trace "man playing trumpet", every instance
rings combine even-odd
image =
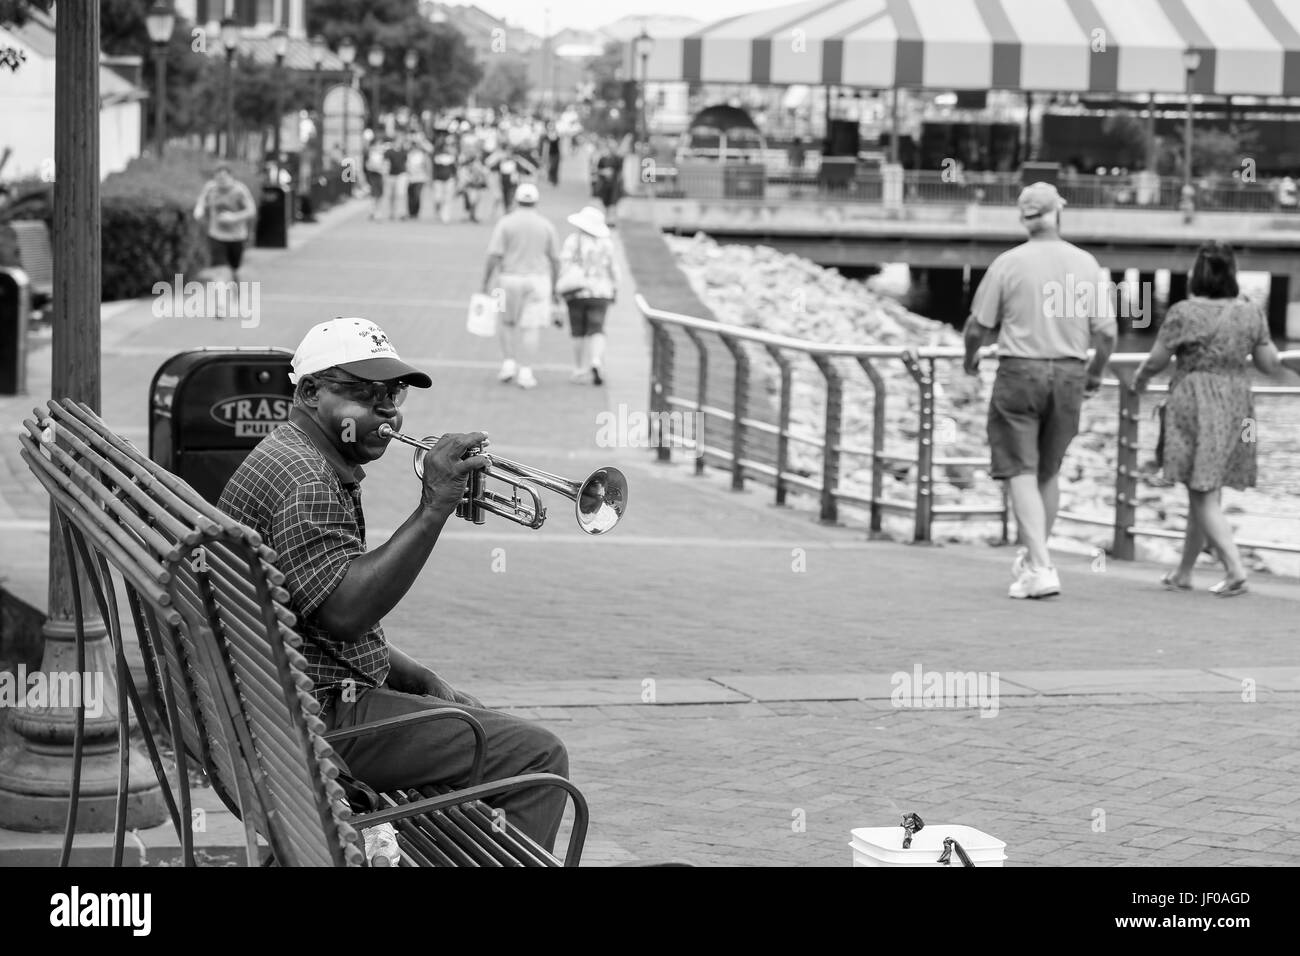
[[[402,361],[381,328],[362,318],[341,318],[311,328],[293,357],[294,406],[288,420],[258,444],[228,482],[218,507],[257,532],[277,557],[304,642],[303,651],[323,720],[331,731],[446,706],[455,706],[473,715],[485,730],[484,782],[527,773],[568,774],[567,752],[561,740],[540,725],[491,710],[388,642],[380,621],[408,593],[464,494],[470,473],[490,463],[482,453],[463,458],[469,449],[487,445],[486,433],[445,434],[426,456],[419,504],[385,544],[368,552],[361,498],[362,466],[383,456],[391,439],[380,434],[381,425],[401,431],[401,406],[410,387],[431,388],[431,378]],[[437,720],[337,742],[334,747],[354,777],[378,791],[468,784],[474,747],[473,732],[460,720]],[[567,798],[564,790],[540,785],[510,792],[489,801],[514,825],[551,851]]]

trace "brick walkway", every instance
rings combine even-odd
[[[261,281],[262,322],[246,330],[236,320],[154,319],[147,301],[109,306],[103,325],[104,417],[140,446],[147,428],[147,383],[160,362],[180,349],[202,345],[294,345],[307,327],[337,315],[363,314],[382,324],[405,357],[431,371],[436,387],[408,400],[404,432],[486,429],[498,453],[577,479],[604,462],[624,468],[632,485],[625,524],[607,539],[587,540],[574,528],[566,502],[550,497],[551,519],[539,533],[491,518],[485,527],[450,525],[413,593],[386,621],[390,638],[491,703],[542,720],[562,734],[592,808],[589,862],[679,858],[699,863],[848,864],[850,828],[893,824],[902,811],[916,810],[929,822],[973,825],[1006,840],[1011,864],[1219,864],[1300,862],[1300,762],[1292,745],[1300,731],[1300,672],[1293,653],[1300,587],[1259,578],[1255,594],[1237,602],[1161,591],[1156,568],[1060,555],[1066,596],[1029,607],[1004,598],[1010,555],[1001,549],[910,546],[867,541],[860,529],[822,527],[805,501],[778,511],[764,487],[733,494],[724,475],[692,476],[690,463],[656,464],[647,450],[597,448],[599,412],[644,409],[648,385],[646,336],[627,287],[610,316],[609,388],[569,385],[567,337],[548,332],[536,367],[542,386],[529,394],[495,383],[495,345],[464,333],[464,304],[480,282],[487,225],[369,222],[359,203],[295,231],[294,249],[252,252],[243,278]],[[18,455],[12,430],[49,389],[47,347],[31,356],[31,398],[0,399],[7,437],[0,445],[0,576],[10,590],[43,605],[46,504]],[[1000,673],[997,716],[985,720],[975,708],[892,707],[891,674],[924,671]],[[419,497],[405,448],[369,468],[366,505],[373,547],[408,515]],[[587,200],[572,167],[561,189],[544,191],[542,209],[559,223]],[[1255,702],[1242,701],[1245,678],[1255,681]]]

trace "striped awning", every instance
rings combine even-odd
[[[1191,48],[1201,55],[1192,85],[1196,93],[1300,97],[1300,0],[808,0],[800,3],[721,20],[682,37],[657,39],[647,62],[648,80],[713,83],[830,84],[880,89],[986,90],[990,89],[1141,94],[1182,92],[1187,87],[1183,53]]]

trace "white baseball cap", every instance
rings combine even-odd
[[[540,193],[536,185],[526,182],[519,185],[516,192],[515,197],[516,202],[522,205],[529,205],[537,203],[540,198]]]
[[[374,381],[402,380],[417,387],[428,388],[432,385],[431,378],[401,360],[385,332],[371,321],[358,317],[340,318],[316,325],[307,332],[293,356],[290,382],[296,385],[302,376],[336,366],[359,378]]]

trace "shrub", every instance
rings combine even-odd
[[[197,151],[173,150],[162,161],[154,157],[137,157],[122,171],[105,179],[101,195],[102,278],[103,298],[107,300],[148,296],[157,281],[171,281],[176,274],[189,275],[208,265],[206,237],[203,224],[193,218],[192,211],[201,190],[219,163],[215,158]],[[252,165],[231,163],[232,173],[249,187],[256,199],[261,185]]]
[[[107,176],[101,187],[101,247],[102,297],[105,301],[149,296],[156,281],[171,281],[176,274],[193,274],[208,264],[204,225],[191,215],[200,192],[220,161],[201,151],[175,149],[160,160],[154,157],[137,157],[121,172]],[[16,264],[18,257],[11,230],[2,223],[16,219],[44,220],[53,233],[53,188],[49,184],[33,181],[12,184],[10,201],[0,212],[0,265]],[[258,176],[252,164],[231,162],[232,173],[249,187],[256,199],[261,191]]]

